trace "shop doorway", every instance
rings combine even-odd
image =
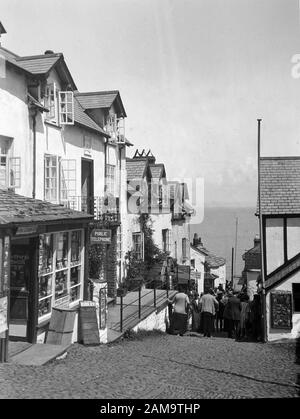
[[[82,159],[81,168],[81,190],[82,202],[82,206],[81,210],[90,214],[94,214],[94,187],[93,189],[94,181],[94,172],[93,161],[91,160]]]
[[[10,281],[10,318],[9,335],[12,340],[21,340],[30,342],[34,342],[35,336],[35,314],[37,291],[37,287],[36,264],[35,260],[37,240],[36,238],[12,239],[11,246]]]

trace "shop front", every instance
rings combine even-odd
[[[45,331],[49,323],[53,307],[67,308],[71,309],[78,307],[79,301],[83,299],[84,286],[85,246],[84,228],[76,228],[68,230],[64,230],[59,226],[60,231],[49,232],[30,237],[12,237],[11,244],[10,273],[10,321],[9,334],[12,339],[23,339],[30,342],[43,341],[45,336]]]
[[[20,196],[8,191],[0,191],[0,202],[4,199],[5,205],[0,206],[0,300],[1,306],[5,306],[7,311],[5,316],[5,309],[1,308],[0,323],[3,323],[0,330],[0,353],[7,353],[7,340],[20,340],[35,343],[44,343],[49,325],[53,308],[63,308],[78,311],[80,300],[87,298],[88,280],[88,262],[89,226],[92,216],[65,208],[61,206]],[[77,341],[77,315],[72,340]]]

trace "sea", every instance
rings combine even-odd
[[[246,250],[252,248],[255,236],[259,234],[259,226],[258,217],[255,216],[256,207],[206,207],[204,210],[204,217],[201,224],[194,224],[191,221],[190,230],[191,243],[195,232],[201,237],[203,245],[215,255],[224,257],[226,260],[226,275],[229,281],[231,277],[232,248],[236,248],[236,252],[233,265],[235,276],[240,276],[244,267],[244,263],[242,256]],[[237,241],[236,238],[236,231],[237,233]]]

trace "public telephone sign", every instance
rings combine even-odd
[[[110,244],[111,242],[111,230],[103,229],[94,229],[91,231],[90,240],[91,244]]]

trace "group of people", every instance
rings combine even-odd
[[[195,332],[202,333],[206,337],[211,337],[212,333],[217,332],[227,332],[229,338],[234,338],[237,340],[252,340],[259,341],[261,338],[261,317],[262,315],[260,297],[257,293],[254,297],[253,301],[249,302],[249,297],[245,291],[241,292],[235,292],[229,288],[226,292],[220,284],[216,290],[210,289],[199,296],[197,292],[190,292],[187,294],[182,288],[179,291],[169,303],[170,333],[184,335],[189,329]]]

